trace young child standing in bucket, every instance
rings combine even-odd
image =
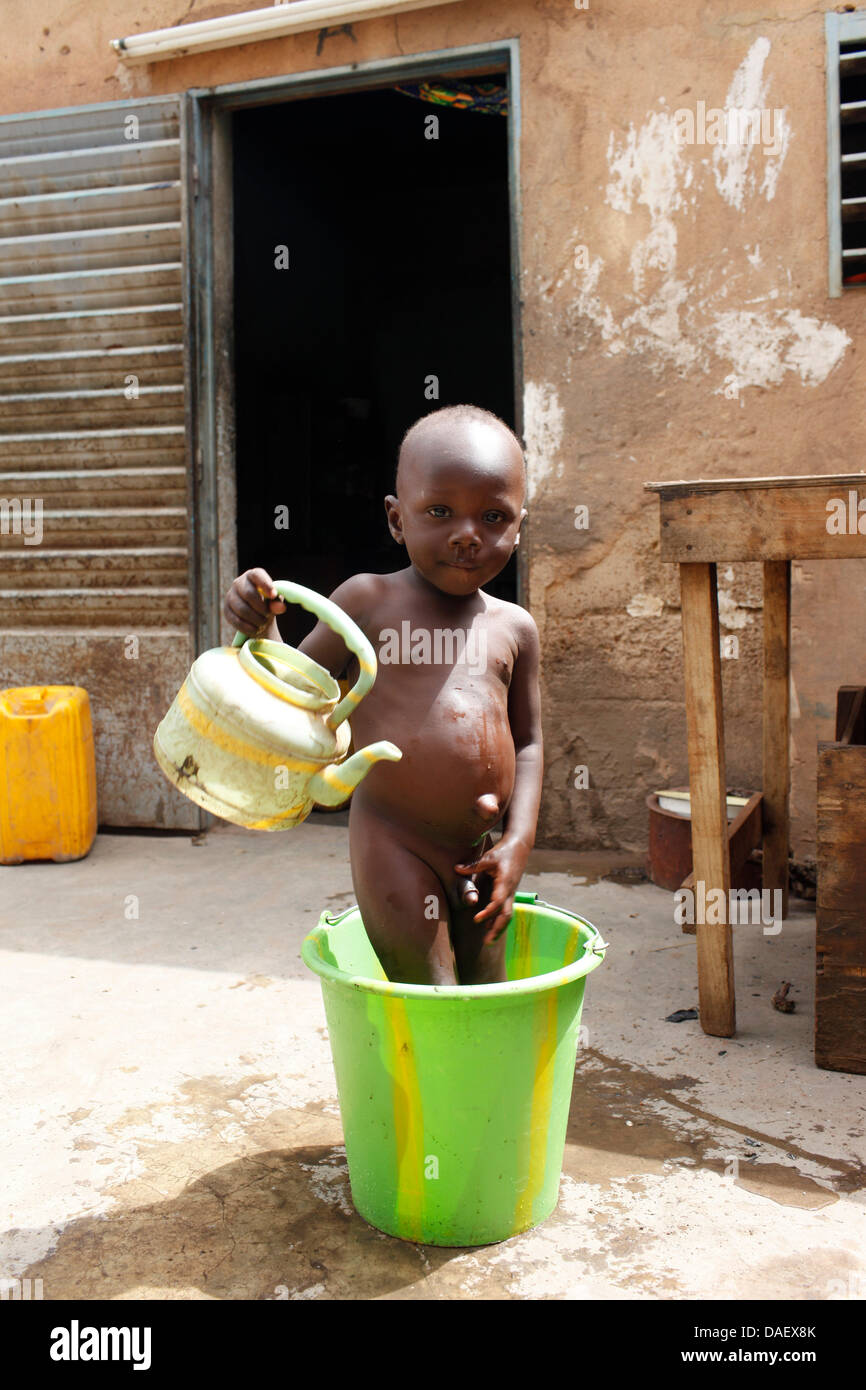
[[[525,465],[519,440],[500,419],[477,406],[459,405],[425,415],[409,429],[400,450],[395,494],[384,498],[390,533],[408,551],[410,566],[390,574],[357,574],[329,595],[359,626],[378,653],[377,681],[351,718],[355,747],[387,737],[403,751],[401,762],[375,764],[351,796],[349,824],[352,882],[367,933],[389,980],[421,984],[488,983],[505,981],[505,930],[536,831],[542,780],[538,634],[534,620],[526,610],[485,593],[482,586],[501,572],[517,546],[525,512]],[[265,570],[255,568],[236,578],[225,599],[225,618],[243,633],[281,640],[274,616],[286,610]],[[337,676],[355,680],[359,668],[340,638],[321,620],[298,649]],[[489,832],[502,822],[502,836],[494,845]]]

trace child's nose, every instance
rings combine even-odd
[[[471,543],[480,544],[480,539],[476,525],[470,518],[463,521],[455,521],[451,536],[451,544],[457,546],[465,546]]]

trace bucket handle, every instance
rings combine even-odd
[[[513,903],[530,903],[549,908],[566,915],[576,917],[578,914],[571,913],[566,909],[540,899],[536,892],[524,891],[517,891],[514,895]],[[585,953],[603,956],[610,945],[602,939],[600,934],[596,933],[597,939],[585,947]]]
[[[273,586],[285,602],[298,604],[323,621],[342,638],[349,650],[357,657],[360,669],[358,679],[353,687],[340,702],[324,722],[333,730],[351,714],[372,686],[376,678],[377,662],[373,647],[356,623],[337,605],[327,598],[306,587],[291,581],[276,581]],[[238,630],[233,641],[233,647],[242,647],[250,639]]]

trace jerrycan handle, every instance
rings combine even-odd
[[[358,704],[374,683],[378,664],[373,647],[355,622],[337,605],[327,598],[306,587],[291,581],[275,581],[274,587],[282,599],[288,603],[297,603],[323,621],[342,638],[348,648],[358,659],[360,670],[357,682],[325,721],[330,728],[334,729],[353,713]],[[233,647],[242,647],[249,638],[238,630],[233,641]]]

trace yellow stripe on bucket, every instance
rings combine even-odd
[[[529,1137],[528,1146],[524,1135],[518,1147],[518,1180],[522,1168],[526,1175],[519,1191],[515,1208],[514,1231],[519,1232],[532,1224],[533,1204],[543,1188],[546,1168],[549,1123],[552,1102],[557,1032],[557,993],[552,991],[547,996],[539,996],[535,1007],[534,1034],[536,1061],[533,1083]]]
[[[423,1178],[423,1121],[421,1099],[405,999],[384,997],[383,1001],[393,1090],[394,1127],[398,1163],[397,1180],[396,1215],[399,1233],[402,1238],[418,1241],[422,1240],[422,1213],[424,1205]]]
[[[515,907],[513,913],[513,924],[514,942],[511,966],[510,979],[527,979],[534,973],[532,969],[532,947],[530,925],[527,914],[519,907]]]
[[[579,927],[576,926],[572,928],[565,950],[562,965],[563,969],[574,963],[577,958],[579,948],[581,944]]]

